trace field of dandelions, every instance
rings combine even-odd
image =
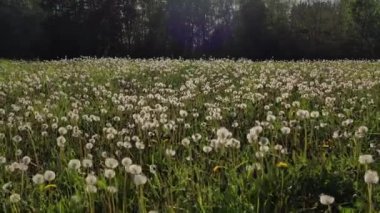
[[[238,212],[380,212],[380,190],[378,173],[380,165],[380,62],[361,61],[279,62],[268,61],[264,62],[217,60],[201,60],[195,61],[175,60],[83,59],[42,62],[0,61],[0,212]]]

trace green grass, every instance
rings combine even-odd
[[[368,185],[364,180],[366,170],[379,170],[380,112],[380,63],[372,61],[345,61],[261,62],[221,60],[210,61],[98,59],[76,59],[48,62],[0,61],[0,184],[3,188],[0,193],[1,212],[147,212],[153,210],[164,212],[374,212],[380,210],[379,187],[375,184]],[[73,159],[91,159],[93,164],[91,168],[70,169],[69,162]],[[36,184],[32,178],[37,174],[44,174],[47,169],[56,173],[54,180]],[[321,205],[320,194],[332,195],[336,200],[329,206]],[[375,162],[364,165],[359,163],[359,156],[371,153]],[[121,165],[129,157],[134,164],[142,168],[141,172],[132,172],[130,164]],[[247,140],[250,128],[262,126],[262,132],[251,133],[257,140]],[[119,165],[111,169],[104,161],[109,158],[116,159]],[[115,177],[108,179],[104,176],[107,169],[115,171]],[[85,182],[89,173],[97,177],[96,183]],[[58,146],[57,139],[61,134],[66,140],[63,147]],[[305,110],[308,115],[304,120],[300,116],[300,110]],[[281,127],[290,127],[290,134],[281,132]],[[191,141],[187,147],[181,143],[186,137]],[[110,193],[108,186],[116,187],[117,192]],[[135,178],[140,178],[142,185],[136,185]],[[201,140],[194,139],[196,134],[201,134]],[[187,116],[181,115],[180,110],[186,111]],[[94,194],[89,189],[97,188]],[[210,146],[212,151],[204,152]],[[168,155],[174,149],[175,155]],[[14,198],[20,194],[20,201]]]

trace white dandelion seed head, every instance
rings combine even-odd
[[[13,195],[10,195],[9,199],[11,203],[17,203],[21,201],[21,196],[19,194],[15,193],[11,194]]]
[[[269,146],[265,145],[261,145],[263,146],[260,146],[259,150],[262,152],[264,152],[264,153],[269,151]]]
[[[251,143],[257,142],[258,138],[258,135],[255,133],[250,131],[247,135],[247,137],[248,143],[253,144]]]
[[[142,174],[137,174],[139,175],[134,175],[133,180],[133,181],[136,186],[143,185],[147,182],[147,178],[146,176]]]
[[[184,138],[183,140],[182,138],[181,144],[184,146],[188,146],[190,144],[190,140],[188,138]]]
[[[68,164],[68,168],[71,169],[75,170],[79,170],[81,166],[81,164],[80,160],[76,159],[71,159]]]
[[[261,151],[255,153],[256,158],[263,158],[265,155],[265,153]]]
[[[83,159],[82,162],[82,166],[85,168],[89,168],[93,167],[93,161],[90,159]]]
[[[109,193],[114,194],[118,192],[118,191],[117,187],[113,186],[108,186],[106,189]]]
[[[379,180],[379,177],[377,171],[369,170],[368,169],[365,173],[364,179],[365,181],[365,183],[370,184],[377,184]]]
[[[115,177],[116,174],[114,170],[112,169],[105,169],[104,171],[104,175],[107,179],[111,179]]]
[[[7,162],[6,157],[2,156],[0,156],[0,165],[3,164],[5,164]]]
[[[196,142],[200,141],[202,137],[201,134],[197,133],[195,134],[193,134],[192,137],[193,141]]]
[[[212,151],[212,147],[210,146],[205,146],[202,148],[203,152],[208,153],[210,153]]]
[[[18,143],[22,141],[22,137],[19,135],[17,135],[13,137],[12,140],[17,143]]]
[[[6,165],[5,168],[6,171],[9,172],[14,172],[18,167],[18,163],[16,162],[9,165]]]
[[[150,173],[155,174],[157,173],[157,166],[152,164],[153,165],[149,165],[149,169]]]
[[[365,126],[360,126],[355,132],[355,137],[358,138],[364,138],[367,132],[368,132],[368,128]]]
[[[141,142],[136,142],[135,145],[137,149],[141,150],[145,149],[145,144]]]
[[[268,114],[266,118],[266,119],[268,122],[272,122],[276,121],[276,116],[269,114]]]
[[[50,170],[46,170],[44,173],[44,178],[46,181],[50,181],[49,182],[54,180],[56,176],[55,172],[54,172]]]
[[[302,119],[300,120],[306,119],[310,117],[310,115],[309,111],[300,109],[301,110],[297,110],[296,114],[298,118]]]
[[[57,129],[59,130],[58,131],[61,136],[64,135],[66,135],[68,131],[67,130],[65,127],[61,127]]]
[[[23,152],[21,149],[17,149],[15,153],[17,157],[18,156],[21,156]]]
[[[171,149],[166,149],[165,152],[166,155],[170,157],[171,157],[175,156],[176,152],[175,150]]]
[[[97,187],[93,185],[86,185],[85,190],[87,193],[97,193]]]
[[[116,159],[112,158],[106,158],[105,163],[106,167],[109,168],[115,169],[119,164],[119,163]]]
[[[66,140],[63,136],[59,136],[57,139],[57,145],[62,148],[65,147]]]
[[[250,129],[250,133],[252,133],[258,135],[261,133],[262,133],[263,129],[264,128],[260,125],[256,126],[255,126]]]
[[[218,129],[216,135],[217,133],[217,138],[223,140],[227,139],[231,137],[232,137],[232,133],[227,129],[224,127],[222,127]]]
[[[86,143],[85,147],[87,150],[91,150],[94,146],[94,144],[92,143]]]
[[[121,163],[124,167],[128,166],[132,164],[132,162],[131,158],[127,157],[126,157],[122,159]]]
[[[320,203],[323,205],[330,205],[334,203],[335,199],[335,198],[329,195],[321,194],[320,197]]]
[[[19,163],[18,165],[18,169],[21,171],[27,171],[28,169],[28,165],[27,165],[23,163]]]
[[[28,156],[24,156],[21,161],[23,164],[27,165],[31,163],[31,158]]]
[[[186,112],[188,111],[182,110],[181,109],[179,113],[181,117],[187,117],[188,113]]]
[[[320,115],[321,114],[317,111],[313,111],[310,113],[310,117],[314,118],[318,118]]]
[[[44,175],[40,174],[37,174],[33,176],[32,179],[33,183],[39,185],[39,184],[43,184],[45,181]]]
[[[282,127],[281,130],[282,134],[288,135],[289,133],[290,135],[291,129],[288,127]]]
[[[368,127],[364,126],[360,126],[357,131],[364,134],[368,132]]]
[[[95,185],[97,182],[97,178],[96,176],[92,174],[88,174],[86,178],[85,179],[86,183],[89,185]]]
[[[127,165],[126,170],[127,172],[134,175],[137,175],[142,173],[142,167],[139,165],[133,164],[128,166]]]
[[[374,162],[373,156],[369,154],[364,154],[366,155],[360,155],[359,158],[359,163],[362,164],[369,164]]]

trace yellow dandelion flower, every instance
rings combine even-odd
[[[276,167],[281,168],[288,168],[288,164],[285,162],[278,162],[276,165]]]

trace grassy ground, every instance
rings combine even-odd
[[[380,63],[367,61],[273,62],[262,62],[218,60],[208,61],[94,59],[75,59],[77,60],[42,62],[0,61],[0,186],[0,208],[2,212],[256,212],[367,212],[380,210],[380,199],[377,172],[380,168],[379,158],[380,146]]]

